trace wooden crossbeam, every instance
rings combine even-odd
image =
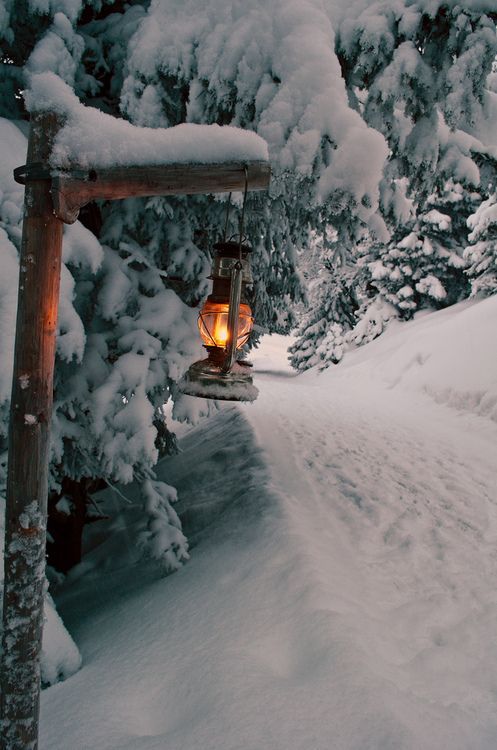
[[[77,220],[80,208],[95,199],[115,200],[131,197],[158,196],[181,194],[217,193],[244,190],[246,176],[248,191],[268,189],[270,181],[270,164],[264,161],[205,164],[169,164],[161,166],[130,166],[87,170],[75,169],[68,173],[61,172],[52,177],[52,185],[51,190],[55,215],[65,223],[72,224]]]

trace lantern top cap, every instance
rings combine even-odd
[[[240,250],[240,243],[237,241],[230,241],[224,242],[225,241],[214,244],[213,249],[215,250],[218,257],[238,258]],[[253,251],[251,245],[242,244],[241,247],[242,256],[245,256]]]

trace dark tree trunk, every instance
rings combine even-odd
[[[104,489],[107,485],[105,481],[88,477],[76,480],[65,477],[62,481],[61,492],[49,496],[48,507],[48,524],[49,540],[47,544],[47,562],[57,570],[65,574],[81,561],[82,555],[83,530],[86,524],[107,518],[94,507],[94,513],[89,512],[92,506],[91,493]],[[56,508],[61,498],[66,498],[69,512]]]

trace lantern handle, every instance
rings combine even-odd
[[[241,298],[243,271],[243,266],[240,260],[234,262],[231,268],[230,290],[227,335],[226,357],[221,368],[222,374],[227,374],[231,369],[235,363],[237,351],[239,320],[239,313]]]
[[[228,315],[226,355],[221,369],[221,373],[226,375],[232,368],[236,360],[238,339],[239,317],[243,276],[242,249],[246,205],[248,189],[248,168],[245,163],[244,168],[245,182],[241,215],[239,225],[239,258],[232,263],[231,270]],[[224,241],[226,238],[229,215],[231,193],[229,194],[228,203],[224,234]]]

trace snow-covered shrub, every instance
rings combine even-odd
[[[177,499],[177,494],[174,488],[162,482],[146,480],[143,484],[142,490],[145,500],[144,506],[148,519],[147,530],[142,533],[139,539],[139,543],[144,553],[157,561],[166,573],[177,570],[188,557],[188,543],[181,530],[181,523],[172,505]]]

